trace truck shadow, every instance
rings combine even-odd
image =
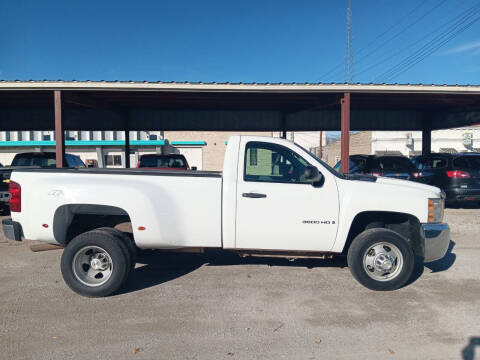
[[[210,251],[205,254],[193,254],[169,253],[158,251],[142,251],[137,260],[137,266],[132,272],[125,286],[117,294],[119,295],[137,291],[156,286],[183,276],[195,270],[204,265],[213,266],[252,265],[280,266],[314,268],[319,267],[347,267],[346,258],[339,256],[332,259],[299,259],[292,261],[283,258],[261,257],[251,257],[243,258],[233,253],[225,251]]]
[[[232,252],[217,250],[211,250],[204,254],[197,254],[173,253],[158,251],[142,251],[138,257],[137,267],[133,270],[125,287],[121,290],[119,294],[123,294],[137,291],[158,285],[175,279],[185,275],[205,265],[211,266],[256,265],[292,267],[303,267],[309,269],[323,267],[332,267],[347,268],[346,256],[337,256],[332,259],[323,259],[303,258],[290,261],[284,258],[268,257],[241,257]],[[456,259],[456,255],[452,252],[456,242],[451,241],[445,257],[432,263],[424,264],[419,258],[416,262],[413,274],[405,286],[407,286],[416,281],[424,272],[424,268],[428,268],[433,272],[440,272],[449,269],[454,263]]]

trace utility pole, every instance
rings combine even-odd
[[[354,79],[354,71],[353,36],[352,12],[351,1],[352,0],[348,0],[347,18],[346,25],[346,43],[345,66],[345,83],[353,83]]]

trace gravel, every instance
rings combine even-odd
[[[362,287],[352,277],[343,259],[288,261],[281,259],[243,259],[223,254],[205,256],[147,253],[142,258],[122,293],[108,298],[92,299],[76,295],[64,284],[59,267],[61,250],[34,253],[29,250],[30,242],[0,242],[0,359],[253,359],[357,359],[361,358],[378,359],[451,359],[480,357],[480,243],[480,209],[446,209],[446,220],[452,228],[451,249],[444,259],[417,269],[416,275],[408,286],[393,292],[374,292]]]

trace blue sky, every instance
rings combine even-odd
[[[0,4],[0,79],[107,80],[271,82],[344,82],[343,61],[345,54],[345,28],[347,0],[286,1],[282,0],[202,1],[70,1],[46,0],[42,1],[4,0]],[[479,2],[472,0],[352,0],[354,37],[355,81],[361,82],[438,83],[480,84],[480,20],[415,66],[402,73],[392,73],[390,78],[386,72],[436,36],[439,45],[445,37],[441,36],[460,14]],[[468,19],[473,20],[480,16],[478,12]]]

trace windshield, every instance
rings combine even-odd
[[[307,153],[311,156],[317,161],[323,165],[329,172],[338,177],[343,178],[344,178],[344,175],[341,173],[337,171],[329,165],[314,154],[303,147],[301,145],[294,143],[295,147],[296,146]]]

